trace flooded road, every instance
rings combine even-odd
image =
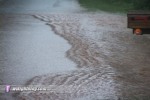
[[[14,95],[13,96],[15,100],[106,100],[149,100],[150,94],[150,78],[149,80],[150,72],[150,45],[149,47],[150,40],[150,36],[146,35],[138,36],[132,35],[132,30],[126,28],[127,23],[125,15],[105,13],[106,12],[83,12],[83,10],[75,0],[37,0],[36,2],[33,0],[28,1],[8,0],[4,4],[1,10],[1,19],[3,19],[0,26],[2,27],[0,31],[1,33],[0,41],[1,51],[1,58],[0,62],[2,81],[3,84],[7,84],[20,85],[24,83],[27,86],[43,86],[49,89],[46,91],[24,91]],[[7,98],[6,100],[9,100],[7,93],[2,99]],[[8,5],[12,3],[16,6]],[[6,10],[5,6],[8,7]]]
[[[70,60],[65,57],[66,56],[66,52],[71,46],[62,38],[54,34],[53,30],[43,22],[38,19],[34,18],[33,15],[37,15],[34,13],[41,13],[39,14],[48,13],[64,13],[77,12],[81,11],[80,7],[79,6],[76,1],[77,0],[63,0],[63,2],[59,0],[28,0],[24,1],[16,0],[2,0],[0,3],[1,6],[0,11],[0,17],[1,21],[0,26],[1,38],[0,42],[1,50],[0,55],[1,53],[1,64],[0,64],[2,68],[0,73],[3,78],[4,79],[1,79],[3,84],[23,85],[28,80],[35,76],[50,73],[63,71],[67,71],[75,69],[76,64]],[[28,73],[30,74],[25,74]]]

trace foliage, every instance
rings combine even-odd
[[[135,9],[146,10],[150,10],[150,0],[134,0],[137,2],[134,2],[134,5]]]
[[[150,10],[150,0],[78,0],[81,5],[82,6],[88,8],[90,10],[101,10],[115,12],[126,12],[130,10]]]

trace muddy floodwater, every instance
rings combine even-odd
[[[12,0],[15,6],[7,7],[11,1],[9,0],[2,6],[0,17],[2,20],[0,24],[0,62],[2,86],[6,84],[14,85],[35,86],[48,88],[46,91],[32,91],[12,92],[9,94],[3,93],[1,96],[2,100],[68,100],[150,100],[150,49],[150,35],[136,36],[132,34],[132,30],[127,28],[126,14],[115,14],[103,12],[87,12],[82,8],[79,5],[75,0],[41,0],[33,1],[28,4],[29,0],[22,2]]]

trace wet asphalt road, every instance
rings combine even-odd
[[[55,35],[51,28],[41,21],[37,19],[36,19],[31,15],[33,15],[37,13],[43,14],[41,13],[50,13],[63,12],[61,13],[67,12],[65,13],[76,11],[74,12],[79,11],[80,8],[75,6],[79,6],[73,1],[75,0],[64,0],[63,2],[60,0],[28,0],[24,1],[16,0],[4,0],[0,1],[0,76],[1,76],[0,80],[0,84],[3,85],[9,84],[12,85],[22,85],[26,84],[27,81],[36,76],[52,73],[56,73],[61,72],[75,70],[76,68],[76,64],[66,57],[66,51],[71,47],[67,42],[67,41],[57,35]],[[8,100],[13,100],[12,96],[7,95],[3,95],[1,99],[2,100],[5,98]]]
[[[16,0],[2,0],[0,3],[1,8],[0,9],[0,21],[1,19],[0,26],[0,34],[1,32],[0,38],[1,50],[0,54],[1,56],[0,61],[1,72],[0,72],[3,84],[15,84],[13,85],[20,84],[25,84],[26,81],[35,76],[49,73],[56,72],[71,70],[75,69],[75,65],[72,61],[68,60],[66,60],[65,53],[70,47],[68,43],[64,40],[57,36],[53,35],[54,33],[50,28],[50,27],[46,25],[42,22],[34,18],[32,15],[39,13],[64,13],[80,11],[80,9],[78,5],[75,1],[76,0],[64,0],[63,2],[60,0],[28,0],[24,1]],[[26,76],[26,73],[30,73],[28,74]],[[70,66],[69,68],[66,66]]]
[[[22,14],[29,13],[53,13],[51,12],[55,13],[60,12],[58,13],[72,12],[76,12],[81,11],[81,9],[78,4],[76,0],[27,0],[23,1],[17,0],[2,0],[0,4],[1,7],[0,12],[1,13],[18,13]]]

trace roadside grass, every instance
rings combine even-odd
[[[133,10],[134,9],[133,4],[134,3],[128,2],[127,1],[127,0],[122,1],[124,0],[118,0],[120,1],[116,0],[117,1],[111,0],[78,0],[79,3],[82,7],[87,8],[88,11],[98,11],[98,10],[111,12],[115,13],[116,12],[121,12],[125,13],[129,11],[129,10]]]

